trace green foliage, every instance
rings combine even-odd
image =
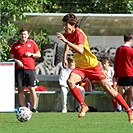
[[[61,13],[59,12],[64,13],[68,12],[81,13],[133,13],[133,1],[131,0],[115,0],[117,1],[111,0],[81,0],[83,1],[79,0],[51,0],[52,3],[49,8],[49,12],[54,12],[52,13],[56,12]]]
[[[0,38],[1,42],[0,45],[0,61],[6,61],[8,58],[9,52],[11,45],[14,41],[18,39],[18,27],[17,27],[15,22],[19,20],[19,21],[23,20],[27,21],[26,15],[22,14],[26,12],[33,13],[48,13],[46,12],[55,13],[64,13],[68,12],[81,13],[127,13],[133,13],[133,1],[131,0],[120,0],[118,1],[110,0],[83,0],[37,0],[5,0],[1,1],[1,13],[0,15],[1,19],[1,23],[0,27],[1,31]],[[49,39],[48,38],[48,33],[50,33],[51,32],[47,29],[41,29],[37,32],[32,31],[32,38],[36,41],[40,48],[41,48],[41,44],[43,45],[48,43]]]
[[[39,45],[40,51],[43,46],[44,45],[48,43],[49,41],[48,34],[51,32],[47,29],[41,28],[39,28],[38,32],[32,31],[31,30],[30,37],[37,43],[38,47]]]
[[[22,13],[29,12],[43,12],[42,7],[43,7],[49,3],[50,4],[49,0],[5,0],[1,2],[1,12],[0,16],[1,18],[1,22],[2,24],[0,25],[1,31],[0,38],[1,42],[0,47],[0,60],[1,62],[6,61],[9,57],[9,51],[12,43],[17,40],[19,39],[18,32],[18,27],[17,27],[15,22],[18,20],[23,20],[27,21],[27,19],[25,15]],[[35,38],[35,40],[39,45],[40,48],[41,46],[40,47],[41,44],[40,43],[44,44],[48,43],[48,36],[49,30],[47,29],[41,29],[40,32],[36,33],[33,30],[32,32],[34,36],[33,39]],[[41,33],[44,32],[46,33]]]

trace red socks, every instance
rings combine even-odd
[[[82,106],[86,106],[86,105],[79,90],[76,86],[72,89],[70,89],[71,92],[75,98],[80,104]]]
[[[131,113],[132,111],[128,105],[127,105],[126,101],[125,101],[120,93],[119,92],[115,98],[115,100],[128,112],[126,113]]]
[[[112,100],[112,101],[114,109],[117,109],[117,103],[115,99]]]

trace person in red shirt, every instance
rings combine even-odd
[[[133,63],[132,65],[133,57],[133,48],[132,50],[131,45],[133,41],[133,37],[131,33],[126,33],[124,36],[124,44],[121,46],[117,48],[114,60],[114,70],[115,72],[114,76],[117,82],[118,87],[118,91],[124,96],[125,91],[127,91],[128,92],[127,97],[127,101],[130,107],[132,107],[132,86],[133,70]]]
[[[30,92],[30,102],[32,106],[31,112],[37,112],[36,107],[36,100],[35,83],[35,66],[34,59],[37,58],[41,57],[41,55],[38,47],[34,41],[30,39],[29,38],[29,33],[27,29],[21,29],[19,33],[20,33],[20,39],[18,41],[14,42],[11,48],[10,53],[10,58],[15,60],[15,81],[18,88],[18,97],[19,105],[21,106],[25,106],[25,101],[24,88],[27,86]]]
[[[65,68],[67,64],[67,59],[66,61],[67,54],[69,50],[70,49],[73,53],[75,60],[76,66],[72,71],[67,81],[67,83],[73,95],[80,104],[81,105],[81,109],[78,115],[79,118],[83,117],[88,110],[89,110],[85,102],[80,93],[80,92],[76,86],[77,83],[79,83],[86,78],[88,78],[90,81],[95,80],[99,83],[101,87],[113,97],[115,98],[118,103],[122,105],[122,106],[126,111],[128,115],[129,121],[131,123],[133,123],[133,114],[131,109],[121,95],[121,94],[116,91],[111,86],[105,74],[102,70],[97,59],[95,55],[91,53],[87,37],[83,31],[79,28],[78,27],[78,20],[76,16],[72,13],[68,13],[68,14],[64,16],[62,20],[63,22],[63,27],[65,32],[63,34],[61,33],[57,33],[57,37],[65,43],[65,47],[63,57],[63,67]]]

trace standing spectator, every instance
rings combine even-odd
[[[67,97],[69,89],[69,88],[66,81],[67,81],[68,78],[71,72],[75,67],[75,61],[73,57],[74,56],[69,56],[67,60],[68,64],[67,63],[67,68],[62,68],[62,69],[60,73],[59,79],[59,83],[61,87],[61,97],[62,109],[62,113],[67,113]],[[78,85],[77,86],[77,87],[80,91],[83,98],[83,100],[85,96],[85,92],[84,88]]]
[[[36,99],[35,84],[35,66],[34,59],[37,58],[41,57],[41,55],[38,47],[34,41],[30,39],[29,38],[29,33],[27,29],[21,29],[19,33],[20,33],[20,39],[18,41],[14,42],[10,51],[10,58],[15,60],[16,65],[15,68],[15,80],[17,84],[18,90],[18,97],[19,105],[21,106],[25,106],[25,102],[24,87],[28,87],[28,88],[30,92],[30,102],[32,106],[32,112],[37,112],[36,107]]]
[[[133,110],[133,86],[132,89],[132,105],[131,109]],[[132,78],[132,87],[133,85],[133,76]],[[133,45],[132,48],[133,50]],[[133,65],[133,60],[132,63]],[[133,71],[133,68],[132,69]]]
[[[69,48],[70,48],[73,53],[75,60],[76,65],[75,69],[73,69],[67,81],[67,83],[73,95],[80,104],[82,108],[81,109],[78,115],[79,118],[83,117],[88,110],[88,107],[84,101],[84,100],[81,95],[80,92],[76,86],[76,84],[80,82],[84,79],[88,77],[88,78],[90,81],[95,80],[101,85],[101,87],[113,97],[114,97],[119,104],[121,104],[126,111],[128,115],[129,121],[131,123],[133,123],[133,114],[131,109],[127,104],[121,95],[121,94],[114,90],[111,86],[101,68],[95,55],[91,53],[88,43],[87,37],[83,31],[79,28],[78,27],[78,20],[76,16],[74,14],[70,13],[63,17],[63,27],[65,32],[64,34],[60,33],[57,33],[57,37],[65,43],[65,46],[63,58],[63,66],[65,69],[67,62],[66,58]]]
[[[133,110],[133,86],[132,89],[132,105],[131,109]],[[132,87],[133,85],[133,77],[132,79]]]
[[[103,57],[101,61],[102,67],[103,70],[106,75],[109,82],[112,87],[117,91],[118,91],[117,88],[117,86],[115,84],[117,83],[113,81],[114,73],[114,68],[110,66],[110,62],[108,58],[107,57]],[[121,105],[119,105],[118,101],[117,103],[115,99],[112,100],[112,101],[114,108],[115,112],[118,111],[118,112],[121,111]],[[114,87],[115,85],[115,89]]]
[[[118,89],[119,92],[123,95],[126,89],[128,93],[127,96],[129,106],[132,107],[132,85],[133,71],[133,67],[132,63],[133,59],[133,51],[131,47],[132,41],[133,43],[133,38],[132,34],[128,33],[127,32],[124,36],[124,44],[121,46],[117,48],[114,61],[114,69],[115,73],[114,76],[117,81]]]

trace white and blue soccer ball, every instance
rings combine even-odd
[[[19,107],[17,110],[16,115],[17,119],[21,122],[26,122],[30,120],[32,115],[32,113],[29,108],[25,107]]]

